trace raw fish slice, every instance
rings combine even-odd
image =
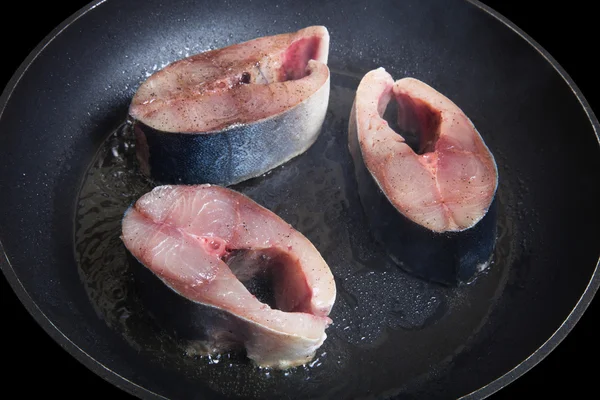
[[[314,26],[295,32],[266,37],[195,55],[173,63],[150,76],[138,89],[130,105],[129,114],[134,119],[138,156],[144,173],[161,183],[209,183],[229,185],[260,175],[307,150],[318,137],[328,104],[330,78],[327,63],[329,44],[329,35],[326,27]]]
[[[203,340],[208,353],[218,352],[244,346],[249,357],[260,366],[286,368],[308,362],[326,338],[325,329],[331,322],[328,316],[335,299],[336,291],[334,280],[329,268],[313,245],[301,234],[274,214],[237,192],[217,186],[200,185],[196,186],[161,186],[141,197],[125,214],[122,230],[123,241],[134,257],[173,291],[184,309],[192,309],[192,317],[199,319],[197,337]],[[266,279],[272,291],[273,307],[261,301],[243,285],[253,278]],[[196,308],[190,307],[189,302],[196,304]]]
[[[494,246],[495,232],[495,213],[493,202],[498,182],[497,170],[494,158],[470,120],[454,103],[431,87],[413,78],[405,78],[395,82],[382,67],[366,74],[359,85],[350,118],[349,131],[349,147],[354,160],[361,200],[376,237],[382,242],[394,260],[404,268],[422,277],[447,284],[467,281],[487,266]],[[398,132],[394,131],[382,116],[392,98],[398,105]],[[416,151],[408,145],[404,136],[419,135],[419,147]]]

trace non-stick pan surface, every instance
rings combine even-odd
[[[577,254],[565,254],[559,251],[557,260],[544,258],[547,266],[546,276],[542,276],[542,271],[533,277],[534,282],[541,284],[535,286],[527,285],[525,280],[521,281],[517,280],[513,282],[518,285],[521,284],[525,287],[512,287],[512,289],[525,291],[531,295],[531,301],[535,303],[537,297],[546,299],[548,286],[543,283],[544,279],[551,280],[562,278],[562,282],[551,285],[550,287],[555,290],[555,300],[548,302],[546,307],[538,309],[538,312],[555,324],[557,329],[560,324],[567,316],[569,312],[575,305],[575,301],[584,291],[585,287],[581,282],[589,281],[598,256],[598,238],[597,233],[591,233],[587,227],[594,227],[598,225],[598,213],[591,206],[595,205],[597,201],[591,200],[582,202],[581,197],[582,193],[586,193],[589,196],[594,196],[597,200],[598,190],[598,148],[597,141],[592,137],[586,137],[585,135],[593,135],[591,128],[591,124],[587,122],[589,126],[585,128],[586,123],[581,120],[586,118],[585,113],[572,112],[578,106],[575,102],[571,103],[567,101],[566,106],[551,110],[555,115],[548,115],[547,118],[551,120],[558,119],[558,123],[561,124],[561,118],[572,118],[574,119],[560,125],[561,129],[555,129],[551,126],[547,126],[544,121],[540,119],[540,114],[535,112],[539,108],[533,107],[530,114],[523,112],[520,116],[519,121],[532,129],[531,135],[539,139],[538,148],[542,152],[550,153],[556,156],[557,162],[565,162],[574,163],[571,165],[559,165],[555,167],[544,165],[539,168],[546,168],[549,172],[550,176],[545,177],[541,183],[531,180],[532,176],[538,176],[534,170],[525,168],[519,172],[527,184],[526,193],[524,202],[528,212],[523,215],[524,221],[521,226],[525,226],[528,224],[538,224],[536,227],[544,228],[549,226],[554,227],[567,227],[571,229],[560,234],[545,231],[547,230],[542,229],[543,233],[541,242],[530,244],[532,248],[539,250],[539,246],[551,248],[558,248],[563,247],[565,253],[577,250]],[[13,312],[9,312],[5,317],[4,330],[3,335],[8,336],[4,340],[5,346],[15,350],[10,355],[10,359],[14,366],[11,376],[25,376],[29,384],[22,389],[26,393],[35,393],[33,387],[38,386],[40,390],[39,393],[44,393],[48,395],[52,393],[60,394],[71,393],[74,395],[88,395],[88,393],[80,393],[78,387],[77,383],[82,376],[85,382],[91,379],[93,388],[97,388],[97,385],[115,393],[121,394],[121,392],[97,378],[91,373],[80,366],[77,361],[68,356],[53,343],[49,340],[46,334],[42,332],[36,324],[31,322],[31,319],[26,315],[20,314],[20,317],[13,316]],[[55,307],[58,311],[58,315],[55,315],[50,321],[57,326],[61,324],[72,325],[77,324],[82,328],[78,330],[78,334],[82,336],[77,339],[84,341],[79,343],[67,334],[67,339],[59,334],[58,335],[56,329],[43,320],[39,320],[40,316],[32,307],[32,303],[24,302],[32,313],[37,317],[39,322],[48,330],[58,342],[79,357],[87,366],[92,368],[98,373],[112,381],[112,382],[131,390],[131,386],[117,379],[111,378],[111,374],[96,366],[84,357],[81,352],[75,349],[69,340],[72,340],[79,345],[84,352],[91,354],[105,345],[101,342],[111,335],[110,331],[98,324],[100,330],[105,329],[105,334],[99,334],[86,326],[86,322],[85,318],[75,321],[73,316],[79,311],[79,307],[85,309],[90,304],[69,304],[74,299],[70,299],[68,295],[64,298],[53,293],[57,284],[53,280],[57,278],[51,273],[45,273],[43,269],[55,270],[58,268],[69,268],[64,265],[60,266],[54,263],[50,262],[53,256],[46,259],[38,254],[30,253],[27,267],[23,267],[23,271],[31,271],[29,272],[19,272],[19,262],[13,262],[13,266],[17,274],[26,274],[35,271],[36,277],[20,275],[20,279],[25,287],[28,291],[35,289],[30,295],[38,300],[36,303],[43,312],[44,307]],[[552,387],[557,389],[564,388],[568,389],[571,393],[575,393],[583,387],[592,387],[591,383],[586,381],[586,377],[593,376],[588,369],[579,365],[583,359],[580,354],[582,353],[591,358],[595,354],[597,355],[598,348],[592,341],[591,335],[589,334],[591,324],[587,321],[597,314],[592,307],[577,326],[573,332],[567,337],[566,341],[562,344],[545,360],[541,364],[523,378],[511,385],[499,393],[510,393],[513,389],[515,394],[531,393],[532,388],[536,387],[539,382],[553,382]],[[2,168],[9,167],[5,160],[9,159],[14,173],[15,169],[25,168],[23,171],[27,170],[20,181],[16,181],[10,178],[5,177],[15,176],[3,168],[2,172],[2,186],[3,196],[9,197],[20,190],[20,185],[29,185],[29,189],[25,189],[23,193],[27,194],[21,198],[22,207],[37,207],[41,210],[47,210],[46,206],[47,199],[34,196],[34,194],[44,192],[38,189],[34,186],[45,186],[55,184],[59,173],[65,173],[57,165],[49,164],[46,171],[37,170],[40,175],[32,181],[30,176],[28,177],[28,172],[26,164],[36,164],[32,158],[39,157],[43,158],[39,148],[36,148],[35,132],[28,131],[26,128],[32,124],[28,119],[45,118],[39,113],[41,112],[46,115],[56,112],[52,104],[45,103],[45,108],[39,109],[40,103],[44,103],[45,99],[53,98],[58,106],[72,102],[72,109],[77,109],[76,103],[82,99],[78,98],[61,98],[62,93],[57,93],[56,97],[48,96],[44,97],[47,93],[40,89],[38,96],[34,95],[31,96],[17,107],[21,111],[18,117],[23,126],[23,131],[27,138],[32,141],[30,148],[34,155],[22,154],[22,157],[17,157],[13,154],[9,154],[7,158],[2,153]],[[60,54],[60,57],[66,57],[72,60],[72,74],[70,77],[73,81],[65,81],[66,88],[75,82],[81,83],[98,79],[96,75],[99,72],[104,73],[105,69],[101,66],[93,67],[94,61],[101,63],[102,59],[95,60],[94,55],[96,51],[101,52],[102,47],[105,43],[109,43],[115,39],[111,26],[111,21],[116,20],[120,24],[126,24],[131,22],[127,17],[126,13],[124,13],[116,12],[110,15],[102,15],[103,20],[97,20],[96,22],[79,26],[75,32],[71,32],[71,38],[72,44],[77,42],[78,33],[84,36],[87,29],[95,29],[93,36],[94,40],[88,38],[87,49],[85,53],[85,59],[80,59],[82,53],[71,52],[77,50],[81,52],[82,48],[75,48],[78,46],[73,46],[72,51],[63,48],[64,53]],[[509,29],[504,26],[501,28],[493,29],[494,25],[502,26],[499,22],[492,18],[482,16],[482,12],[472,5],[458,2],[453,7],[446,5],[449,14],[457,18],[446,21],[442,18],[443,26],[450,25],[454,30],[467,29],[465,26],[469,27],[469,22],[457,17],[459,17],[467,15],[475,20],[480,19],[485,19],[485,24],[478,26],[482,35],[494,33],[497,35],[508,35],[501,40],[494,36],[488,39],[500,46],[489,50],[490,52],[495,51],[501,51],[505,50],[501,45],[507,45],[505,41],[510,39],[510,35],[514,35]],[[513,329],[511,332],[512,337],[508,344],[500,339],[496,342],[497,344],[492,343],[489,347],[489,353],[481,353],[479,357],[475,361],[471,360],[471,366],[465,366],[470,369],[475,380],[478,374],[485,374],[479,370],[484,371],[491,364],[502,362],[500,349],[493,347],[504,343],[504,352],[509,353],[513,352],[522,345],[524,353],[535,350],[535,346],[531,347],[523,344],[527,337],[532,336],[531,332],[536,330],[535,324],[541,322],[533,319],[527,323],[523,323],[520,329]],[[21,229],[11,225],[12,230],[16,235],[20,232],[30,232],[22,236],[18,236],[14,239],[25,241],[34,241],[34,245],[40,247],[39,254],[43,254],[46,246],[37,234],[38,230],[49,238],[58,235],[55,225],[53,229],[49,229],[53,222],[48,223],[44,216],[39,216],[39,220],[37,225],[33,224],[31,219],[27,220],[27,215],[25,215],[22,220],[26,226]],[[582,69],[577,69],[578,65],[575,60],[568,57],[569,53],[560,53],[557,51],[552,51],[552,46],[556,45],[553,41],[546,44],[542,42],[541,37],[535,37],[554,55],[582,88],[586,97],[594,104],[593,99],[598,97],[593,92],[593,82],[583,83],[587,76],[585,75],[576,75],[574,71],[582,71]],[[525,158],[529,156],[525,150],[529,151],[534,150],[528,141],[511,136],[514,142],[514,147],[506,147],[505,142],[500,140],[497,144],[497,148],[506,151],[504,165],[500,165],[501,172],[503,168],[514,166],[519,164],[519,158]],[[80,129],[81,125],[85,127],[86,123],[76,115],[71,115],[71,110],[61,109],[57,111],[64,115],[59,119],[62,123],[57,127],[45,127],[48,131],[58,135],[57,140],[69,140],[62,137],[72,132],[81,135],[86,134]],[[511,381],[515,377],[519,375],[526,369],[540,360],[564,335],[568,329],[568,327],[560,332],[552,339],[554,342],[547,346],[540,352],[533,356],[531,360],[518,370],[513,375],[498,382],[487,390],[478,393],[478,397],[488,394]],[[532,64],[538,68],[541,64],[542,71],[523,71],[519,68],[511,69],[516,63],[518,66],[519,57],[513,62],[502,63],[498,68],[499,72],[512,73],[512,80],[517,80],[525,74],[530,77],[540,75],[545,77],[544,73],[554,76],[557,73],[553,71],[548,72],[544,68],[545,60],[537,60]],[[450,397],[457,394],[456,388],[448,389],[441,384],[437,384],[434,382],[425,382],[420,392],[414,392],[421,397],[427,398],[436,396],[444,398],[444,392]],[[443,72],[449,69],[443,65],[443,61],[459,62],[450,55],[442,52],[441,55],[431,54],[432,58],[438,57],[442,59],[436,62],[426,62],[420,66],[425,70],[433,68],[440,70],[437,72],[421,72],[415,69],[413,73],[417,74],[422,73],[424,74],[431,73],[435,75],[439,73],[438,80],[442,81],[445,78]],[[545,99],[539,95],[539,91],[550,88],[555,88],[554,78],[548,78],[553,82],[545,84],[541,84],[541,87],[535,87],[536,79],[524,80],[519,81],[519,85],[523,86],[526,90],[532,88],[537,90],[524,91],[525,95],[529,94],[535,100],[543,104],[539,107],[553,105],[544,103]],[[536,209],[543,210],[548,207],[552,208],[552,204],[561,204],[565,209],[553,216],[557,221],[550,223],[543,218],[549,216],[542,211],[542,221],[535,220]],[[570,14],[563,10],[560,17],[557,21],[563,22],[570,19],[579,21],[577,25],[581,30],[585,25],[585,21],[591,21],[586,15]],[[431,7],[426,14],[418,14],[440,18],[439,7],[435,2],[419,5],[415,2],[410,4],[406,3],[401,5],[411,5],[406,9],[410,8]],[[560,173],[570,173],[570,178],[576,183],[568,188],[574,192],[570,195],[574,198],[574,204],[567,208],[569,203],[565,197],[568,193],[564,193],[565,177]],[[556,105],[564,105],[561,99],[568,96],[575,98],[574,94],[568,90],[558,90],[555,92],[546,93],[547,97],[557,96]],[[469,114],[474,120],[485,118],[482,113],[486,109],[485,104],[478,106],[474,101],[471,106],[475,111]],[[560,267],[566,269],[577,269],[581,270],[581,278],[575,279],[556,271]],[[59,217],[66,220],[58,223],[66,229],[71,229],[68,224],[72,224],[72,215],[58,211]],[[8,297],[4,302],[4,296],[8,291],[3,286],[3,308],[20,307],[19,303],[16,303],[12,297]],[[525,265],[525,268],[532,264],[536,264],[536,257],[544,257],[535,251],[530,254],[531,259],[523,261],[520,265]],[[571,42],[579,40],[585,43],[589,38],[585,36],[586,30],[583,30],[582,37],[575,33],[579,31],[570,32]],[[547,337],[536,337],[540,344],[551,336],[553,331],[552,329],[546,330],[540,329],[538,334],[541,335],[547,334]],[[161,36],[160,23],[152,29],[147,27],[139,26],[140,30],[145,31],[146,29],[159,37]],[[240,18],[252,19],[252,13],[246,7],[240,7],[239,11],[241,11]],[[27,210],[19,210],[19,207],[14,207],[9,211],[3,207],[2,213],[9,213],[18,214],[20,212],[31,216],[31,212],[27,213]],[[18,62],[26,56],[22,47],[17,47],[15,54],[23,54],[13,65],[12,70],[16,69]],[[548,185],[556,185],[557,194],[545,196],[542,200],[539,195],[543,193],[544,195],[549,194]],[[392,41],[387,43],[378,51],[388,51],[393,52],[395,43]],[[1,238],[3,243],[10,242],[10,238],[5,238],[7,225],[2,225]],[[101,11],[101,7],[110,6],[111,0],[106,4],[100,5],[97,10],[92,10],[87,16],[100,15],[96,12]],[[340,62],[349,63],[353,62],[360,66],[360,57],[353,57],[353,60],[339,59]],[[521,307],[526,310],[528,304],[516,305],[512,312],[516,314],[522,312]],[[466,47],[473,46],[472,40],[467,37],[462,37],[462,44]],[[8,142],[8,145],[14,145],[14,141],[6,141],[6,137],[1,137],[3,147],[0,150],[1,152],[9,147],[4,147]],[[116,353],[108,356],[108,362],[104,365],[110,369],[109,363],[121,355]],[[40,35],[46,32],[61,21],[55,21],[47,26],[45,30],[40,28]],[[111,79],[117,79],[109,74],[102,77],[106,85],[110,86]],[[465,84],[469,83],[467,75],[461,75],[459,70],[458,75],[454,75],[454,80],[466,79]],[[145,373],[142,367],[134,373],[130,379],[135,382],[137,375]],[[509,284],[502,296],[508,297],[516,295],[510,291],[511,287]],[[171,12],[176,12],[177,7],[173,6],[174,10],[169,11],[168,7],[162,9],[164,14],[169,16]],[[547,128],[548,133],[545,137],[538,132],[539,127]],[[522,39],[515,35],[515,41],[514,46],[525,46],[521,44]],[[102,118],[111,118],[111,110],[109,106]],[[75,300],[85,303],[90,301],[84,295]],[[344,5],[339,7],[340,9],[351,10],[354,4]],[[74,174],[81,177],[87,165],[83,165],[81,171],[76,171]],[[368,11],[363,17],[365,24],[369,24],[370,20]],[[145,49],[138,49],[129,54],[130,57],[135,57],[136,51],[145,52],[149,50]],[[274,6],[272,10],[267,8],[267,14],[278,14],[277,10]],[[33,47],[41,38],[41,36],[31,40],[30,45]],[[68,192],[72,188],[65,187],[60,189],[55,187],[51,191],[62,190]],[[568,289],[573,282],[579,283],[579,287],[575,289]],[[52,77],[52,62],[46,65],[51,77]],[[80,344],[91,338],[95,340],[87,343],[88,349]],[[503,105],[508,109],[515,109],[513,105],[509,102]],[[74,288],[73,293],[80,289],[76,288],[77,281],[75,278],[72,283]],[[115,53],[115,57],[122,56],[115,47],[111,50]],[[66,271],[67,277],[59,276],[59,278],[70,282],[68,276],[70,272]],[[29,330],[37,331],[37,335],[31,336],[27,334]],[[305,25],[313,23],[320,23],[317,21],[309,21],[305,23],[299,22],[300,25]],[[528,32],[524,19],[519,24]],[[66,35],[74,28],[71,25],[62,35]],[[202,393],[194,393],[189,396],[195,396],[202,399]],[[565,134],[560,137],[552,136],[552,132]],[[3,217],[3,223],[9,219],[16,222],[16,218],[11,218]],[[385,366],[386,369],[393,369],[396,365],[390,364]],[[96,390],[86,386],[85,391],[93,392]],[[507,94],[500,90],[498,96],[501,97]],[[541,321],[542,324],[547,323],[549,329],[553,323]],[[23,164],[19,165],[16,158],[21,158]],[[382,10],[390,10],[390,6],[383,6]],[[509,77],[502,75],[502,79],[510,81]],[[575,322],[577,315],[568,322],[570,323]],[[423,51],[432,51],[425,46],[423,46]],[[515,123],[509,116],[507,117],[508,122]],[[583,260],[592,260],[591,263],[582,263]],[[54,77],[56,79],[63,79],[60,74]],[[551,172],[558,173],[554,180]],[[381,36],[381,41],[385,41],[387,36]],[[565,54],[563,59],[559,59],[559,54]],[[335,37],[335,29],[332,29],[332,37]],[[410,66],[410,60],[402,60]],[[76,155],[70,154],[67,158],[72,157],[77,158]],[[36,93],[33,89],[25,87],[26,88],[21,90],[31,90]],[[580,306],[580,309],[576,310],[576,315],[582,311]],[[264,10],[263,6],[257,6],[257,9]],[[68,10],[64,16],[65,17],[73,10]],[[278,18],[273,18],[276,27]],[[7,130],[0,133],[8,136]],[[13,137],[19,134],[12,130]],[[492,112],[503,112],[491,108]],[[100,318],[96,317],[98,323],[103,321]],[[68,209],[71,205],[67,204],[63,207]],[[90,134],[97,134],[101,136],[101,133],[95,133],[90,131]],[[455,359],[456,363],[460,363],[461,359]],[[490,25],[489,31],[486,27],[486,23]],[[22,85],[26,83],[26,78],[20,84]],[[98,111],[92,109],[94,116]],[[549,142],[556,145],[556,147],[547,144]],[[50,45],[45,51],[51,51]],[[504,132],[496,128],[495,132]],[[448,388],[453,385],[446,382]],[[135,41],[140,39],[134,35]],[[502,297],[498,302],[502,305]],[[56,357],[62,361],[57,363]],[[398,364],[402,364],[402,360],[398,360]],[[485,57],[485,55],[479,55],[476,57]],[[477,63],[477,58],[471,62]],[[12,255],[9,250],[9,260]],[[582,62],[587,60],[580,57]],[[513,98],[513,102],[520,100]],[[515,135],[509,131],[508,135]],[[580,378],[573,381],[573,377]],[[293,397],[293,393],[289,393],[290,397]],[[465,8],[473,11],[464,11]],[[393,32],[389,35],[394,38]],[[123,38],[123,40],[134,39],[128,38]],[[138,392],[139,395],[143,395],[143,392]],[[527,51],[524,49],[526,59]],[[54,206],[55,210],[61,208]],[[576,57],[576,52],[571,55]],[[48,175],[47,179],[41,178]],[[456,93],[462,93],[458,89]],[[538,118],[538,120],[532,120],[532,118]],[[463,101],[469,102],[468,98]],[[578,244],[572,243],[577,240]],[[177,21],[170,21],[171,24]],[[434,21],[435,24],[441,21]],[[302,19],[302,14],[298,18]],[[373,31],[378,31],[374,27]],[[375,41],[380,41],[376,37]],[[166,39],[170,44],[170,39]],[[560,79],[557,75],[555,79]],[[52,111],[47,111],[49,107]],[[549,25],[553,22],[548,21]],[[414,57],[419,58],[418,54]],[[50,60],[52,59],[52,55],[50,55]],[[55,58],[59,56],[54,54]],[[123,71],[117,71],[119,74]],[[92,121],[93,124],[98,121]],[[334,67],[333,61],[331,66]],[[106,135],[109,131],[104,132]],[[563,24],[560,28],[564,28]],[[103,25],[106,29],[102,29]],[[260,26],[258,29],[260,34]],[[344,151],[343,147],[340,151]],[[546,159],[542,156],[542,160]],[[571,218],[571,222],[567,221]],[[535,230],[533,234],[535,238]],[[32,265],[36,266],[32,269]],[[387,14],[393,13],[390,11]],[[484,137],[487,137],[484,132]],[[308,12],[305,14],[312,14]],[[524,14],[521,13],[516,16]],[[320,22],[327,24],[327,22]],[[587,133],[580,133],[584,131]],[[546,205],[548,202],[550,206]]]

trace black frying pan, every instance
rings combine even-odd
[[[469,22],[485,18],[485,23],[479,26],[483,40],[498,40],[498,47],[494,51],[503,51],[502,45],[509,41],[511,45],[523,51],[520,55],[531,62],[511,70],[513,82],[521,74],[525,74],[530,78],[518,82],[527,89],[531,84],[537,89],[529,92],[537,101],[528,112],[520,115],[519,122],[523,125],[515,125],[518,131],[519,126],[532,126],[531,131],[521,132],[542,137],[536,129],[541,124],[545,129],[543,139],[550,141],[553,146],[543,146],[541,140],[531,144],[527,139],[517,137],[496,141],[496,149],[505,151],[504,167],[520,165],[528,167],[520,169],[520,174],[527,182],[528,194],[524,200],[525,213],[520,226],[525,230],[531,223],[538,227],[555,229],[542,229],[543,235],[537,242],[535,229],[525,242],[525,249],[536,249],[519,262],[537,273],[521,275],[517,274],[498,301],[499,307],[505,302],[515,301],[511,304],[511,315],[489,321],[497,327],[506,326],[507,336],[496,335],[493,341],[473,359],[468,358],[455,360],[456,367],[471,369],[470,378],[485,375],[487,370],[507,361],[502,357],[525,355],[515,365],[520,362],[551,336],[553,332],[568,315],[573,308],[577,299],[583,294],[598,260],[598,234],[590,232],[585,227],[598,227],[599,215],[596,209],[599,177],[599,164],[598,143],[591,126],[574,95],[551,68],[541,56],[530,56],[536,52],[499,22],[489,17],[469,3],[457,2],[451,6],[445,5],[446,13],[455,17],[468,15],[470,19],[455,18],[450,20],[452,28],[458,31],[469,28]],[[76,326],[78,337],[67,335],[72,341],[95,339],[81,348],[89,354],[104,351],[105,345],[103,341],[118,341],[90,310],[89,300],[81,292],[80,281],[68,264],[50,262],[55,257],[72,258],[72,250],[65,248],[47,252],[49,243],[55,246],[55,240],[60,236],[58,227],[71,230],[72,218],[69,200],[57,207],[55,213],[45,213],[50,197],[35,196],[36,192],[43,193],[48,183],[52,196],[64,191],[64,198],[68,198],[69,194],[75,195],[76,188],[67,186],[52,188],[51,181],[43,178],[44,172],[55,178],[63,174],[81,177],[86,165],[84,154],[71,154],[67,157],[72,168],[65,171],[57,163],[45,164],[46,169],[34,168],[35,164],[44,158],[44,151],[51,152],[51,146],[36,149],[43,138],[36,138],[40,130],[26,132],[28,128],[56,111],[48,111],[54,106],[72,105],[58,113],[61,123],[52,128],[52,132],[60,132],[54,141],[65,145],[70,140],[78,140],[68,137],[69,132],[92,135],[97,146],[110,130],[99,132],[77,130],[87,123],[82,115],[70,112],[81,104],[81,97],[44,97],[39,86],[27,86],[27,79],[23,79],[17,89],[32,92],[12,112],[18,117],[25,136],[32,142],[28,144],[29,153],[20,153],[17,157],[9,151],[15,146],[16,131],[6,130],[6,115],[0,121],[0,144],[1,159],[2,215],[0,225],[0,238],[8,250],[8,255],[19,278],[43,311],[45,307],[53,307],[54,313],[52,323],[62,327]],[[84,382],[86,392],[95,393],[99,387],[111,394],[125,394],[94,375],[56,345],[23,310],[5,284],[3,292],[3,309],[10,309],[2,332],[5,346],[15,350],[8,356],[14,366],[8,381],[24,376],[28,377],[26,387],[17,387],[24,394],[34,394],[83,395],[75,383]],[[495,397],[538,393],[540,383],[551,384],[552,390],[566,390],[574,396],[581,390],[593,387],[594,372],[580,362],[599,353],[598,348],[592,340],[590,322],[597,313],[593,304],[580,322],[559,347],[545,360],[525,376],[501,391]],[[506,14],[533,36],[556,58],[584,91],[585,96],[593,105],[598,104],[591,75],[586,75],[585,63],[589,62],[585,53],[580,53],[568,47],[551,47],[557,45],[555,39],[568,35],[572,41],[586,41],[593,30],[591,13],[562,10],[545,10],[555,16],[559,29],[550,20],[546,21],[551,33],[533,35],[538,25],[527,24],[527,16],[541,18],[538,14],[518,9],[516,15]],[[102,47],[104,42],[109,42],[115,38],[111,30],[101,29],[117,19],[121,27],[131,23],[126,16],[116,11],[100,17],[98,11],[117,2],[109,1],[87,15],[99,16],[74,30],[69,27],[59,38],[69,35],[70,39],[66,41],[62,60],[69,56],[74,61],[70,66],[70,78],[81,83],[94,81],[95,73],[102,68]],[[477,397],[482,397],[507,384],[541,360],[564,337],[590,300],[594,290],[588,290],[582,304],[576,309],[567,326],[551,339],[551,343],[545,347],[511,375],[478,392]],[[447,380],[443,374],[438,381],[428,382],[413,392],[418,397],[431,398],[437,395],[442,398],[459,394],[461,388],[473,387],[477,389],[488,382],[475,382],[467,377]],[[30,48],[16,47],[14,62],[6,75],[7,79],[27,53],[48,31],[76,9],[71,9],[55,21],[46,20],[47,26],[38,26],[40,36],[28,40]],[[433,58],[421,65],[422,73],[429,71],[439,72],[439,81],[444,85],[444,61],[462,62],[453,58],[453,53],[444,53],[438,58]],[[546,155],[551,154],[556,165],[542,163],[542,167],[524,162],[531,155],[526,152],[534,144],[543,148]],[[81,358],[81,353],[75,350],[69,341],[59,335],[46,321],[40,320],[30,301],[24,300],[25,304],[43,326],[61,345]],[[475,120],[484,118],[485,106],[480,109],[468,101],[478,93],[462,92],[458,89],[457,96],[463,93],[464,108],[473,107],[476,111],[468,114]],[[109,105],[100,115],[100,120],[91,121],[96,124],[110,118],[112,123],[122,116]],[[80,60],[75,44],[82,38],[87,38],[85,58]],[[515,59],[507,57],[496,66],[500,72],[515,65]],[[160,35],[161,23],[152,27],[139,25],[136,29],[148,29],[149,35]],[[540,316],[538,320],[523,317],[518,327],[511,325],[511,318],[520,318],[518,314],[527,315],[528,311],[530,317]],[[21,177],[15,172],[30,168],[32,172],[41,174],[30,182],[31,174]],[[351,59],[338,58],[338,62],[348,63],[362,68],[356,56]],[[463,45],[468,47],[478,40],[475,36],[463,36]],[[105,377],[111,376],[88,360],[83,362]],[[252,19],[252,12],[240,5],[241,16],[245,19]],[[146,372],[143,364],[131,375],[137,379]],[[515,88],[509,85],[497,93],[500,98]],[[131,385],[108,377],[113,382],[131,391]],[[14,277],[3,262],[3,269],[14,286]],[[565,31],[563,23],[568,20],[577,22],[569,28],[574,30]],[[57,284],[70,288],[59,295],[55,292]],[[177,11],[177,7],[164,7],[163,12],[169,15]],[[518,303],[519,293],[526,293],[529,301]],[[124,354],[118,352],[111,355],[107,352],[103,354],[114,360]],[[83,153],[93,151],[93,146],[83,146],[78,149]],[[553,112],[540,114],[540,107],[550,107]],[[387,42],[385,46],[386,51],[392,51],[395,42]],[[354,4],[342,4],[339,8],[349,11]],[[552,257],[539,253],[540,247],[552,253]],[[543,76],[549,79],[540,86],[534,86]],[[535,269],[542,257],[545,269]],[[53,64],[49,62],[43,67],[47,71],[52,71]],[[411,7],[418,10],[427,5],[415,3]],[[434,5],[429,14],[418,14],[432,16],[438,7]],[[86,36],[86,30],[96,29],[94,35]],[[15,215],[24,217],[20,224],[16,223]],[[74,320],[73,315],[85,309],[78,319]],[[477,57],[490,57],[493,51],[489,54],[478,54]],[[545,219],[552,209],[553,220]],[[361,18],[368,21],[368,13],[362,13]],[[393,15],[389,8],[384,8],[386,15]],[[110,75],[104,77],[104,84],[112,79]],[[508,121],[513,121],[510,114],[503,114]],[[18,242],[15,252],[11,253],[10,248]],[[268,12],[277,13],[277,9],[269,7]],[[39,210],[39,215],[33,215],[32,208]],[[510,111],[512,105],[509,101],[505,106]],[[542,215],[535,219],[536,209]],[[530,310],[534,303],[540,308]],[[29,271],[37,271],[35,275],[28,275]],[[391,364],[385,366],[386,370],[395,366]],[[406,3],[397,2],[401,9]],[[202,397],[202,392],[196,392],[195,396]],[[43,102],[50,98],[55,101],[48,103]],[[559,187],[551,191],[551,184]],[[421,21],[421,25],[427,26],[427,21]],[[547,90],[541,98],[538,93]],[[564,146],[559,152],[555,146]],[[576,217],[580,212],[586,218]],[[30,12],[25,6],[22,13]],[[13,32],[4,37],[14,37]],[[539,170],[544,170],[544,175],[539,175]],[[11,100],[17,99],[16,91]],[[373,28],[376,36],[379,28]],[[502,114],[505,110],[493,110]],[[6,208],[6,204],[12,204],[12,208]],[[115,47],[112,54],[119,53]],[[51,45],[45,50],[51,52]],[[128,55],[135,57],[135,51]],[[17,293],[23,295],[17,286]],[[485,341],[485,333],[480,335]],[[563,231],[555,228],[568,228]],[[456,378],[451,371],[449,376]],[[471,63],[477,63],[476,57]],[[33,73],[34,67],[27,73]],[[362,37],[355,32],[355,37]],[[315,23],[309,20],[306,24]],[[332,35],[335,40],[335,29]],[[248,38],[256,35],[250,34]]]

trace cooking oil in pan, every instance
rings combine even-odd
[[[334,322],[326,331],[328,338],[310,363],[284,372],[254,367],[242,354],[230,353],[212,356],[200,356],[196,342],[179,339],[154,321],[138,295],[130,258],[120,238],[121,220],[126,209],[154,185],[138,172],[133,138],[129,124],[124,124],[109,136],[97,153],[82,183],[75,220],[75,250],[82,282],[95,309],[111,328],[118,332],[150,362],[181,375],[185,384],[207,386],[224,396],[252,398],[279,398],[294,393],[300,398],[335,398],[358,397],[376,393],[395,393],[411,386],[411,382],[426,380],[441,372],[456,355],[465,349],[484,324],[504,286],[511,253],[511,223],[503,211],[510,194],[504,185],[499,187],[498,242],[491,266],[472,284],[451,288],[429,283],[408,275],[395,265],[372,239],[358,197],[352,161],[347,149],[347,124],[355,90],[361,77],[333,71],[329,107],[323,129],[317,142],[304,154],[262,176],[233,187],[277,214],[305,235],[321,253],[335,276],[338,294],[330,316]]]

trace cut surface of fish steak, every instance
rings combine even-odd
[[[304,236],[271,212],[239,193],[222,187],[207,185],[192,186],[160,186],[141,197],[127,212],[123,220],[122,237],[127,248],[139,262],[148,268],[170,288],[186,299],[209,309],[205,331],[207,352],[220,352],[243,346],[249,358],[262,367],[286,368],[308,362],[326,338],[325,329],[331,322],[328,316],[335,299],[336,292],[334,280],[329,268],[316,249]],[[270,274],[276,309],[261,302],[245,287],[243,282],[261,271]],[[240,252],[248,251],[247,257],[240,257]]]
[[[366,74],[358,88],[350,122],[350,133],[358,136],[359,149],[365,164],[380,188],[397,210],[414,222],[435,232],[461,231],[472,227],[485,215],[493,200],[498,184],[498,175],[494,158],[470,120],[453,102],[426,84],[413,78],[404,78],[394,82],[391,76],[382,67]],[[419,134],[420,148],[417,153],[409,146],[401,135],[390,128],[383,114],[392,97],[398,103],[398,125],[402,131]]]

